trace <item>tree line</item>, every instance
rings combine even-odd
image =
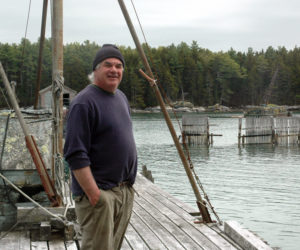
[[[154,49],[143,44],[146,53],[159,85],[169,100],[174,101],[183,100],[192,102],[195,106],[210,106],[217,103],[223,105],[233,107],[240,107],[246,105],[258,105],[271,103],[281,105],[291,105],[300,104],[300,48],[296,47],[290,51],[283,47],[274,48],[270,46],[266,50],[256,51],[250,48],[245,52],[241,52],[231,49],[226,52],[215,52],[199,47],[195,40],[189,45],[183,42],[179,45],[161,46]],[[37,68],[39,49],[39,41],[31,42],[25,38],[18,44],[0,43],[0,58],[9,80],[17,83],[16,92],[21,106],[33,106],[34,98],[36,88]],[[125,60],[125,67],[124,76],[120,88],[127,96],[132,107],[143,108],[157,105],[154,93],[149,84],[140,74],[138,70],[143,67],[137,51],[131,47],[119,46]],[[70,43],[64,46],[64,73],[65,85],[75,90],[79,91],[89,84],[87,76],[92,71],[92,62],[100,45],[88,40],[82,43]],[[52,76],[51,71],[52,64],[51,45],[51,39],[46,39],[44,45],[42,71],[41,89],[50,85]],[[6,104],[2,95],[0,99],[0,106],[5,108]],[[1,79],[0,86],[4,89]]]

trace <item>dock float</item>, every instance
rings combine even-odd
[[[199,222],[199,214],[190,206],[177,199],[151,182],[139,173],[134,186],[138,195],[135,196],[134,207],[130,223],[126,232],[125,238],[121,250],[138,249],[189,249],[221,250],[248,249],[264,249],[268,250],[273,249],[260,238],[241,226],[236,221],[224,222],[223,227],[216,223],[204,224]],[[22,230],[10,232],[4,235],[5,231],[0,233],[0,250],[37,250],[41,249],[50,250],[80,250],[80,238],[75,240],[68,241],[64,239],[62,235],[52,232],[49,240],[36,240],[36,230],[26,230],[23,226]],[[18,214],[24,212],[18,210]]]

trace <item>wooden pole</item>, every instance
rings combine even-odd
[[[240,146],[241,141],[241,137],[242,123],[242,118],[239,118],[239,122],[238,129],[239,133],[238,131],[238,146]]]
[[[212,222],[207,208],[205,202],[202,198],[200,193],[197,187],[196,182],[192,173],[190,167],[180,143],[177,137],[177,135],[170,118],[165,106],[165,104],[163,100],[157,85],[152,83],[151,85],[155,92],[155,94],[161,109],[168,127],[184,167],[187,175],[191,184],[193,190],[196,197],[198,207],[201,213],[203,221],[206,223]],[[147,73],[153,80],[154,76],[145,54],[140,43],[130,18],[123,0],[118,0],[120,6],[125,19],[132,36],[135,44]]]
[[[56,175],[54,165],[56,161],[56,157],[63,155],[63,97],[63,89],[64,85],[63,78],[63,0],[54,0],[52,7],[52,70],[52,96],[53,122],[53,135],[52,146],[53,150],[52,155],[52,177],[54,181]]]
[[[275,132],[275,128],[274,124],[275,122],[274,121],[274,117],[272,117],[271,124],[271,128],[272,132],[270,133],[272,134],[271,137],[271,144],[274,144],[272,145],[276,144]]]
[[[40,37],[39,56],[38,63],[37,78],[36,85],[35,98],[34,109],[37,109],[38,105],[39,95],[40,86],[41,78],[42,66],[43,50],[45,38],[45,33],[47,14],[48,0],[44,0],[43,7],[42,21]]]

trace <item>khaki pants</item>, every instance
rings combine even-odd
[[[99,190],[101,191],[99,200],[95,206],[91,206],[87,197],[85,196],[79,201],[75,201],[75,209],[77,217],[81,227],[82,235],[82,241],[81,250],[116,250],[121,248],[122,243],[131,215],[133,205],[134,193],[133,188],[125,185],[119,187],[115,187],[109,190]]]

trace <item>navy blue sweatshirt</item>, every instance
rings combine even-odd
[[[72,170],[79,169],[90,165],[93,175],[99,188],[104,189],[109,189],[124,181],[129,181],[132,185],[135,180],[137,169],[137,156],[136,147],[133,134],[129,105],[127,99],[123,93],[118,88],[114,94],[106,92],[95,85],[91,84],[84,89],[75,97],[70,106],[67,117],[67,122],[66,137],[64,149],[64,156],[69,165]],[[74,195],[80,195],[84,192],[72,173],[72,191]]]

